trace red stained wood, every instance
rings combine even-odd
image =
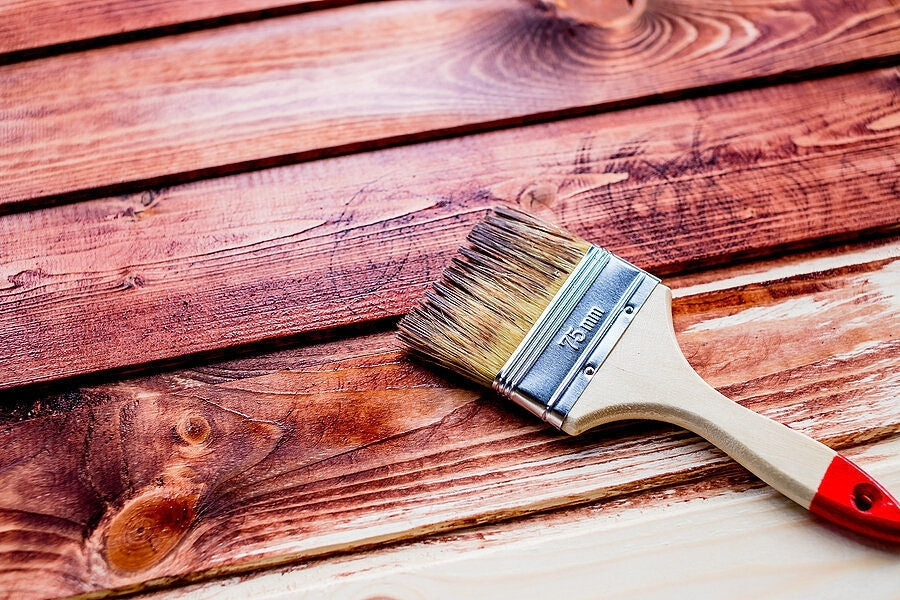
[[[99,49],[0,68],[0,205],[94,195],[94,190],[153,185],[379,145],[598,106],[721,83],[886,56],[900,52],[898,8],[888,0],[825,3],[809,0],[717,3],[713,6],[698,0],[654,1],[635,28],[613,31],[571,24],[554,18],[519,0],[429,0],[373,3]]]
[[[644,598],[660,589],[658,582],[665,581],[669,588],[716,596],[751,589],[754,595],[805,599],[818,596],[849,596],[864,588],[870,600],[893,600],[900,567],[890,556],[881,562],[867,559],[886,550],[856,543],[799,510],[791,510],[786,500],[738,473],[692,482],[505,522],[472,527],[409,542],[222,579],[137,596],[142,600],[181,600],[188,598],[227,597],[281,600],[288,588],[296,597],[323,599],[381,593],[397,598],[475,597],[489,590],[511,597],[564,597],[568,600],[594,600],[601,585],[605,597]],[[900,446],[896,437],[852,449],[853,460],[861,462],[896,490],[900,485]],[[753,557],[753,569],[742,568]]]
[[[399,315],[417,301],[424,287],[437,277],[484,208],[507,200],[552,217],[576,232],[659,274],[727,261],[736,256],[762,254],[819,239],[887,229],[897,224],[896,181],[900,128],[896,119],[897,73],[893,69],[681,102],[322,161],[143,193],[0,217],[0,288],[1,388],[78,375]]]
[[[129,589],[163,577],[204,576],[426,534],[733,472],[729,460],[692,436],[671,429],[634,425],[607,427],[577,439],[551,432],[515,406],[451,382],[404,360],[391,332],[310,347],[306,371],[281,372],[215,385],[201,385],[173,394],[136,380],[82,390],[104,398],[63,413],[6,425],[0,433],[0,514],[5,552],[0,555],[0,587],[19,598],[37,598],[113,588]],[[759,280],[675,299],[676,327],[681,345],[699,372],[736,400],[840,448],[900,432],[900,407],[896,400],[900,347],[882,325],[898,319],[896,241],[885,248],[892,257],[774,280]]]
[[[13,0],[0,4],[0,54],[88,40],[92,38],[112,36],[151,29],[185,25],[205,21],[224,20],[289,10],[300,10],[340,4],[334,0],[304,0],[297,2],[270,0],[196,0],[189,2],[166,0]]]
[[[0,599],[129,592],[508,520],[598,500],[659,506],[671,486],[707,485],[717,477],[754,485],[732,462],[687,432],[649,424],[614,424],[575,440],[553,432],[513,405],[407,360],[394,338],[392,318],[406,311],[438,274],[483,209],[507,201],[548,217],[660,274],[674,275],[676,330],[685,353],[701,375],[733,399],[843,449],[900,433],[900,347],[887,324],[899,321],[897,226],[900,75],[895,68],[674,102],[660,99],[741,87],[743,80],[805,71],[860,69],[900,53],[900,9],[890,0],[843,2],[659,0],[632,29],[604,30],[557,20],[520,0],[397,0],[287,16],[0,66],[0,390]],[[18,0],[0,5],[0,62],[169,32],[353,2],[337,0],[188,2]],[[15,387],[132,366],[151,374],[45,394]],[[287,342],[286,349],[170,371],[152,365],[197,353],[234,354],[238,345]],[[387,149],[380,147],[553,118],[554,122]],[[614,109],[606,114],[561,120],[561,116]],[[785,254],[806,247],[820,249],[806,257]],[[733,263],[752,256],[772,258],[763,263]],[[24,211],[70,199],[81,203]]]

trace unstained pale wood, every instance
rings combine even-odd
[[[705,438],[753,473],[804,508],[808,509],[836,453],[821,443],[737,404],[716,391],[697,374],[681,353],[671,320],[671,291],[665,285],[658,285],[649,296],[587,387],[568,413],[560,428],[567,433],[577,435],[599,425],[619,420],[636,419],[658,420],[679,425]]]
[[[657,274],[728,261],[736,257],[782,252],[781,248],[890,229],[897,224],[896,180],[900,123],[896,118],[897,71],[886,70],[699,99],[359,155],[0,217],[0,332],[6,351],[0,354],[1,388],[112,369],[400,315],[416,302],[425,286],[435,279],[485,208],[507,201],[548,217]]]
[[[584,508],[558,511],[508,523],[486,525],[417,542],[260,573],[139,596],[143,600],[242,600],[250,596],[262,600],[290,597],[336,600],[362,599],[380,595],[401,600],[489,596],[542,599],[550,597],[591,600],[601,594],[605,598],[637,598],[659,600],[710,598],[797,600],[848,598],[864,593],[869,600],[895,600],[900,567],[896,552],[891,546],[862,543],[816,521],[769,488],[751,487],[740,475],[667,488],[595,504]],[[852,458],[872,472],[891,489],[900,491],[900,439],[896,436],[852,451]]]
[[[576,439],[552,432],[514,406],[426,372],[386,345],[392,332],[374,337],[368,353],[355,341],[338,340],[313,351],[318,367],[300,372],[285,371],[218,384],[189,384],[173,395],[158,378],[120,382],[71,392],[82,395],[76,406],[42,417],[7,423],[0,435],[5,452],[0,467],[0,515],[7,543],[0,565],[0,586],[19,599],[109,589],[127,590],[167,577],[202,577],[393,541],[666,486],[716,474],[733,463],[688,433],[637,425],[604,428]],[[770,281],[759,275],[754,282],[678,298],[675,313],[679,341],[699,372],[732,398],[839,448],[884,438],[900,430],[900,408],[896,400],[898,347],[882,325],[897,318],[898,245],[893,241],[882,258],[824,271],[797,270],[792,277]],[[810,330],[829,330],[829,336],[811,344]],[[19,575],[23,569],[36,575],[26,583]]]
[[[166,183],[354,150],[552,115],[717,84],[894,55],[900,51],[900,8],[885,0],[824,4],[816,0],[737,0],[712,6],[700,0],[663,0],[652,3],[634,29],[608,30],[569,24],[518,0],[401,0],[370,3],[117,46],[0,67],[0,206],[97,195],[96,187],[109,190],[155,187]]]

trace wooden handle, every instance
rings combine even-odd
[[[900,504],[870,476],[835,451],[801,433],[747,409],[725,397],[710,386],[694,371],[682,354],[676,340],[671,318],[671,291],[663,285],[656,288],[569,413],[562,427],[565,432],[575,435],[602,423],[625,419],[648,419],[669,422],[693,431],[711,442],[764,481],[802,506],[827,519],[864,534],[893,541],[900,541]]]

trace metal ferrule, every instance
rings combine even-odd
[[[493,388],[559,429],[568,413],[659,281],[657,278],[599,247],[593,245],[578,264],[511,356],[493,382]]]

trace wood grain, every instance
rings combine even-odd
[[[354,342],[374,348],[358,360],[381,366],[362,367],[340,356],[306,372],[286,371],[219,384],[194,386],[175,395],[127,381],[87,391],[101,398],[58,414],[4,425],[0,440],[5,450],[0,467],[0,519],[3,525],[0,585],[9,597],[31,598],[159,584],[169,577],[201,577],[418,536],[651,489],[722,473],[731,463],[705,443],[685,433],[643,424],[618,425],[572,439],[550,431],[513,406],[406,363],[389,333]],[[897,401],[900,347],[884,324],[898,319],[900,241],[886,245],[888,258],[770,281],[761,276],[754,282],[679,298],[676,302],[676,325],[682,347],[698,371],[728,396],[839,448],[877,440],[900,431],[900,405]],[[329,346],[313,350],[321,361]]]
[[[569,24],[518,0],[425,0],[370,3],[64,55],[0,68],[0,205],[67,200],[135,189],[418,139],[600,107],[712,85],[894,55],[900,52],[900,8],[888,0],[822,3],[818,0],[737,0],[712,6],[699,0],[661,0],[650,6],[635,28],[613,31]]]
[[[103,404],[123,386],[129,390],[136,386],[143,392],[170,394],[190,393],[191,388],[215,384],[243,385],[237,381],[288,371],[307,374],[305,378],[291,380],[296,392],[342,391],[345,381],[344,372],[364,374],[372,387],[389,388],[399,381],[410,387],[436,385],[440,380],[430,370],[410,369],[406,363],[398,364],[393,321],[380,321],[361,330],[345,328],[316,341],[281,349],[199,364],[175,370],[157,370],[119,382],[71,387],[49,393],[38,388],[8,391],[0,408],[0,426],[28,419],[65,413],[75,408]],[[882,238],[841,245],[700,271],[692,271],[664,279],[676,298],[715,293],[768,281],[801,279],[822,271],[853,268],[857,264],[875,263],[893,259],[896,255],[894,244]]]
[[[342,4],[339,0],[303,0],[291,2],[274,0],[196,0],[189,2],[165,0],[13,0],[0,4],[0,63],[6,58],[2,54],[15,53],[21,56],[23,51],[58,45],[71,46],[75,42],[84,42],[93,38],[106,38],[150,30],[189,29],[203,24],[210,26],[216,23],[244,20],[257,16],[267,16]]]
[[[662,275],[674,289],[677,338],[694,367],[725,394],[857,458],[896,491],[900,421],[900,347],[892,324],[900,321],[899,71],[892,67],[900,54],[900,8],[894,0],[726,0],[654,0],[641,20],[614,30],[575,24],[535,8],[535,0],[264,1],[14,0],[0,5],[0,526],[0,598],[95,597],[147,589],[167,598],[306,596],[344,597],[521,594],[684,596],[895,597],[897,553],[844,536],[793,508],[705,443],[673,427],[634,422],[607,426],[574,440],[545,428],[523,412],[450,376],[408,362],[393,337],[394,318],[415,302],[486,207],[506,201],[544,215]],[[248,570],[287,564],[293,568],[252,577]]]
[[[889,230],[898,224],[897,196],[900,131],[897,70],[886,70],[686,101],[327,160],[154,191],[0,217],[0,340],[0,389],[112,369],[395,316],[408,310],[428,283],[435,280],[484,208],[509,201],[555,220],[649,270],[664,274],[833,238]]]
[[[803,600],[811,598],[849,598],[863,593],[871,600],[895,600],[900,567],[895,548],[856,542],[808,517],[769,489],[754,487],[738,475],[660,489],[573,509],[441,535],[417,542],[313,562],[258,574],[159,592],[138,598],[160,600],[232,600],[294,597],[340,600],[386,597],[402,600],[418,598],[446,599],[479,596],[587,600],[599,597],[659,600],[709,598]],[[900,438],[894,437],[853,451],[853,457],[893,490],[900,490]]]

